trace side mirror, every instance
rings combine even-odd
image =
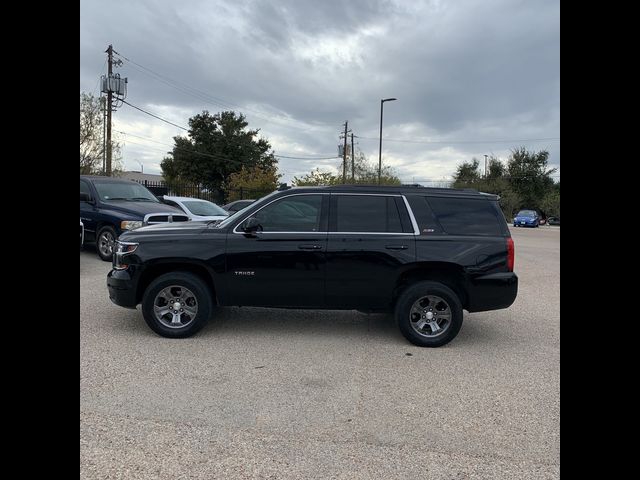
[[[80,192],[80,201],[84,201],[87,202],[92,203],[92,199],[91,199],[90,195],[84,192]]]
[[[245,221],[242,226],[242,230],[247,234],[254,234],[258,231],[262,231],[263,229],[258,219],[254,217],[251,217]]]

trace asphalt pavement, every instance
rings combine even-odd
[[[424,349],[411,345],[402,336],[389,315],[367,315],[352,311],[311,311],[224,307],[195,338],[172,340],[159,337],[146,326],[139,310],[125,310],[109,302],[105,280],[111,264],[101,261],[92,249],[80,252],[80,331],[81,349],[80,458],[82,479],[223,479],[269,478],[404,479],[552,479],[559,478],[559,289],[560,227],[542,227],[535,229],[512,228],[516,251],[515,269],[520,279],[519,296],[508,310],[467,314],[458,337],[442,348]]]

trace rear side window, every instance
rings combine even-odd
[[[394,197],[388,196],[362,195],[333,195],[331,213],[333,230],[339,232],[399,233],[403,232],[401,217]]]
[[[503,232],[494,208],[490,201],[479,199],[446,198],[440,197],[429,197],[428,202],[445,232],[454,235],[469,235],[502,236]]]

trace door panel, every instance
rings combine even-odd
[[[295,194],[279,198],[253,213],[251,218],[259,224],[261,231],[244,235],[240,224],[227,236],[226,273],[232,304],[249,306],[314,307],[324,307],[325,260],[327,240],[327,223],[328,195],[312,194]]]
[[[352,308],[373,309],[384,308],[389,305],[396,280],[405,265],[414,262],[416,257],[415,240],[406,207],[401,197],[380,195],[332,194],[330,205],[329,236],[327,250],[326,302],[329,308]]]
[[[328,307],[341,308],[384,308],[390,303],[392,291],[398,274],[406,263],[415,262],[415,237],[407,235],[378,235],[370,234],[360,234],[330,235],[327,247],[327,266],[326,299]]]
[[[226,281],[230,294],[230,303],[234,305],[254,306],[323,307],[324,303],[325,260],[327,237],[327,233],[265,233],[259,232],[253,237],[230,233],[227,242],[227,254]]]
[[[97,213],[95,205],[84,201],[80,201],[80,217],[84,225],[85,233],[87,239],[93,239],[95,233],[97,222]],[[80,180],[80,192],[89,194],[95,202],[96,197],[95,192],[90,188],[89,183],[83,180]]]

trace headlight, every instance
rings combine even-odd
[[[122,221],[120,226],[122,230],[132,230],[143,226],[143,222],[141,221]]]
[[[138,247],[139,243],[128,242],[116,241],[116,249],[115,253],[113,257],[113,265],[114,269],[119,270],[123,270],[129,267],[127,264],[123,264],[122,261],[124,256],[133,253]]]
[[[136,250],[139,244],[137,243],[132,242],[128,242],[116,241],[116,254],[120,255],[124,255],[132,253]]]

